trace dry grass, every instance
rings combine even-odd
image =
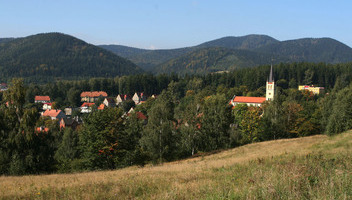
[[[352,160],[345,159],[351,152],[352,133],[345,133],[339,136],[331,137],[320,135],[302,138],[271,141],[247,145],[212,155],[168,163],[158,166],[147,166],[143,168],[133,167],[112,171],[105,171],[69,174],[11,177],[0,177],[0,195],[2,199],[205,199],[255,199],[259,198],[268,199],[292,199],[309,198],[324,199],[350,197],[352,192],[344,186],[352,186],[343,182],[352,180],[352,173],[345,170],[346,166],[352,167]],[[333,170],[332,175],[324,175],[327,170]],[[318,192],[317,186],[325,188],[325,190]],[[331,195],[335,192],[343,196]],[[320,168],[314,168],[316,164]]]

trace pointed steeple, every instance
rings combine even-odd
[[[269,78],[268,82],[274,82],[273,71],[273,67],[271,63],[270,75],[269,73]]]

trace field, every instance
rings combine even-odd
[[[105,171],[70,174],[62,174],[14,177],[0,177],[0,199],[352,199],[352,131],[331,137],[320,135],[302,138],[271,141],[252,144],[210,155],[173,162],[157,166],[133,167],[112,171]]]

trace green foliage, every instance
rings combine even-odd
[[[336,97],[334,100],[330,99],[332,106],[328,109],[331,109],[331,112],[327,122],[326,133],[329,134],[337,134],[352,128],[352,104],[351,106],[352,100],[352,87],[351,85],[337,92]]]
[[[58,171],[61,172],[70,172],[74,170],[75,166],[73,166],[74,164],[73,160],[77,159],[79,158],[79,154],[78,137],[78,133],[71,129],[71,128],[68,128],[64,129],[62,140],[56,152],[55,153],[55,158],[58,162]]]
[[[80,91],[74,88],[71,88],[67,93],[67,99],[70,105],[70,106],[75,107],[80,105],[80,100],[81,102],[80,95]]]
[[[145,121],[142,119],[138,119],[136,112],[132,112],[128,117],[125,122],[125,130],[118,135],[118,140],[119,142],[117,159],[119,167],[124,167],[132,165],[138,165],[143,166],[147,160],[147,156],[145,150],[141,146],[139,142],[141,138],[144,127]]]
[[[135,107],[135,102],[131,99],[129,100],[123,101],[120,105],[122,109],[124,112],[128,112],[131,108]]]
[[[219,149],[230,148],[229,131],[229,126],[232,121],[231,116],[231,106],[228,105],[228,101],[223,94],[219,94],[208,97],[204,100],[204,104],[201,110],[203,114],[201,118],[201,136],[202,146],[199,148],[203,151],[209,151]]]
[[[141,143],[142,147],[146,149],[149,153],[150,158],[155,162],[161,163],[165,160],[168,161],[173,159],[175,155],[176,145],[176,133],[174,127],[175,127],[174,112],[174,106],[172,94],[168,91],[164,91],[158,98],[148,113],[148,123],[145,128],[144,132],[141,139]]]
[[[81,157],[84,163],[84,169],[92,170],[101,169],[111,169],[115,168],[116,164],[114,160],[114,155],[116,155],[119,142],[118,139],[118,135],[123,132],[124,128],[122,117],[122,110],[115,108],[105,109],[101,111],[97,111],[90,113],[88,117],[85,120],[85,122],[79,134],[79,144],[81,153]]]
[[[0,174],[7,174],[18,175],[22,174],[50,172],[54,170],[53,163],[55,163],[53,159],[53,155],[57,147],[55,137],[56,139],[55,128],[47,132],[37,132],[35,129],[38,118],[38,112],[36,108],[24,108],[26,90],[21,79],[14,79],[8,90],[5,92],[4,99],[8,102],[8,106],[1,108],[0,114],[3,115],[0,121],[1,125],[0,135],[1,133],[0,154]]]

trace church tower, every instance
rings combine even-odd
[[[275,85],[274,79],[273,76],[273,67],[271,64],[270,75],[269,73],[269,78],[266,83],[266,100],[269,101],[273,100],[274,99]]]

